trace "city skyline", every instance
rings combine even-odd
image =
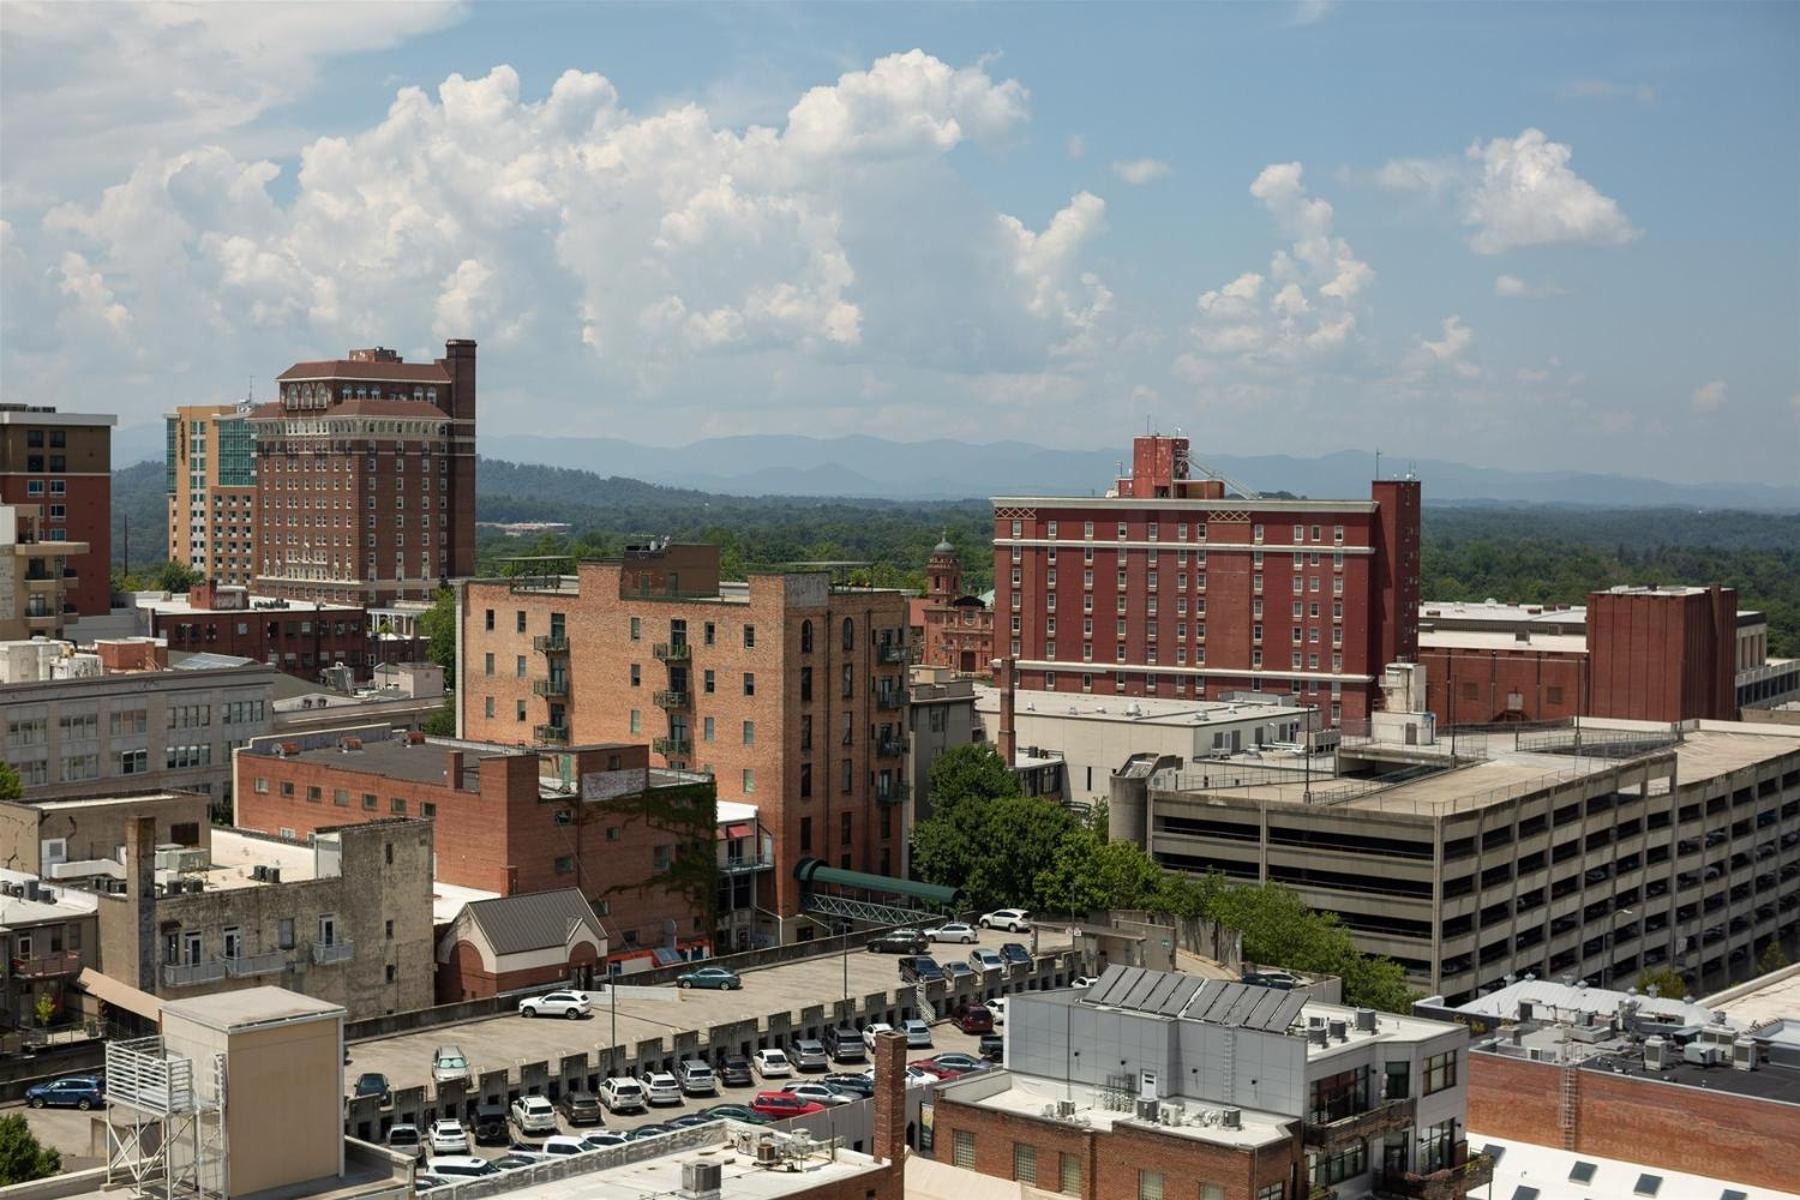
[[[1200,453],[1317,455],[1352,447],[1498,466],[1786,483],[1800,420],[1795,212],[1800,166],[1777,151],[1800,132],[1800,86],[1784,68],[1800,45],[1800,16],[1787,6],[1392,6],[1333,4],[1135,8],[1113,21],[1093,9],[368,5],[348,27],[326,9],[273,5],[233,9],[9,5],[0,27],[8,69],[0,89],[4,336],[0,351],[9,400],[118,409],[123,432],[179,405],[271,397],[271,376],[293,361],[380,342],[424,362],[446,337],[481,340],[489,427],[622,436],[661,446],[750,431],[1110,446],[1119,427],[1183,427]]]

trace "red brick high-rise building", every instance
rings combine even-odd
[[[251,410],[257,456],[254,590],[260,595],[357,604],[389,604],[398,599],[428,599],[443,582],[474,573],[476,342],[448,340],[445,356],[430,364],[408,363],[384,347],[350,351],[347,359],[297,363],[278,376],[278,401]]]
[[[33,535],[40,541],[83,543],[84,552],[67,557],[64,597],[75,615],[104,616],[110,611],[111,523],[111,433],[117,419],[114,415],[59,412],[53,407],[0,404],[0,503],[40,507]]]
[[[1104,497],[995,497],[995,653],[1018,658],[1021,688],[1202,699],[1238,691],[1289,692],[1334,721],[1362,721],[1375,705],[1383,665],[1416,657],[1421,488],[1417,480],[1376,480],[1367,501],[1230,497],[1222,479],[1189,479],[1188,439],[1156,435],[1135,438],[1133,471]]]

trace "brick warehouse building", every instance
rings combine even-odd
[[[898,591],[837,586],[823,570],[754,575],[747,584],[721,583],[717,546],[664,544],[627,549],[621,560],[580,563],[576,575],[470,581],[458,588],[459,671],[456,680],[459,735],[500,743],[586,743],[651,739],[652,750],[670,767],[710,773],[718,780],[719,799],[756,804],[771,835],[774,865],[771,893],[758,902],[778,919],[756,931],[761,939],[791,941],[814,936],[813,922],[799,919],[799,886],[792,872],[802,858],[816,857],[838,867],[890,875],[903,868],[905,831],[899,810],[905,796],[907,605]]]
[[[111,430],[117,419],[114,415],[59,412],[53,407],[0,404],[0,503],[43,507],[38,537],[42,540],[85,543],[87,550],[67,563],[66,599],[78,616],[104,616],[110,611],[111,525]]]
[[[1188,439],[1156,435],[1134,438],[1134,470],[1104,497],[994,497],[996,612],[996,654],[1004,645],[1019,662],[1020,688],[1205,699],[1240,691],[1288,692],[1316,705],[1335,722],[1364,720],[1374,705],[1383,666],[1417,656],[1420,488],[1417,480],[1376,480],[1369,500],[1278,500],[1227,495],[1223,480],[1189,478]]]
[[[348,665],[359,679],[368,677],[372,663],[367,613],[361,606],[299,602],[251,595],[244,588],[206,583],[195,584],[187,595],[143,605],[153,636],[166,639],[172,651],[207,652],[250,658],[264,662],[300,679],[317,682],[321,671],[336,664]]]
[[[249,417],[256,444],[255,590],[263,595],[351,604],[389,604],[402,599],[426,600],[449,579],[473,574],[476,437],[476,342],[458,339],[446,342],[446,356],[430,364],[407,363],[385,347],[350,351],[347,359],[297,363],[278,376],[279,400],[253,408]]]
[[[1558,720],[1581,716],[1672,722],[1698,719],[1733,720],[1737,715],[1737,674],[1742,637],[1735,589],[1712,587],[1619,587],[1590,594],[1579,624],[1515,606],[1426,605],[1422,610],[1418,658],[1427,666],[1427,706],[1442,724],[1464,725]]]
[[[202,572],[205,578],[222,584],[249,585],[255,573],[255,439],[248,419],[248,405],[180,406],[166,417],[165,487],[167,496],[169,557]]]
[[[406,816],[434,821],[437,880],[507,896],[574,887],[591,901],[609,934],[612,959],[651,963],[657,947],[679,950],[709,944],[714,896],[714,792],[712,781],[691,773],[652,768],[644,745],[585,745],[553,753],[466,742],[430,740],[381,727],[255,740],[235,757],[234,771],[245,782],[236,800],[235,825],[301,840],[322,828]]]

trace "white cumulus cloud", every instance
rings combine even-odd
[[[1495,295],[1502,298],[1515,299],[1541,299],[1562,295],[1562,289],[1552,281],[1534,284],[1514,275],[1502,273],[1496,277],[1494,285]]]
[[[1162,179],[1169,175],[1171,168],[1167,162],[1155,158],[1146,157],[1135,159],[1116,161],[1111,165],[1112,172],[1123,181],[1134,186],[1144,186]]]
[[[1405,365],[1416,371],[1444,370],[1461,379],[1474,379],[1480,377],[1481,369],[1467,358],[1475,342],[1475,332],[1457,315],[1450,315],[1441,322],[1441,337],[1435,341],[1422,337],[1417,338],[1413,352],[1408,356]]]
[[[1706,413],[1716,412],[1727,403],[1728,384],[1722,380],[1713,380],[1696,388],[1691,397],[1692,406],[1697,412]]]

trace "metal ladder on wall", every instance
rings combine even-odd
[[[1564,1063],[1560,1069],[1558,1123],[1563,1150],[1573,1152],[1577,1147],[1579,1118],[1579,1068],[1573,1061]]]
[[[1229,1103],[1236,1104],[1235,1078],[1237,1031],[1228,1027],[1226,1031],[1223,1059],[1223,1094]]]

